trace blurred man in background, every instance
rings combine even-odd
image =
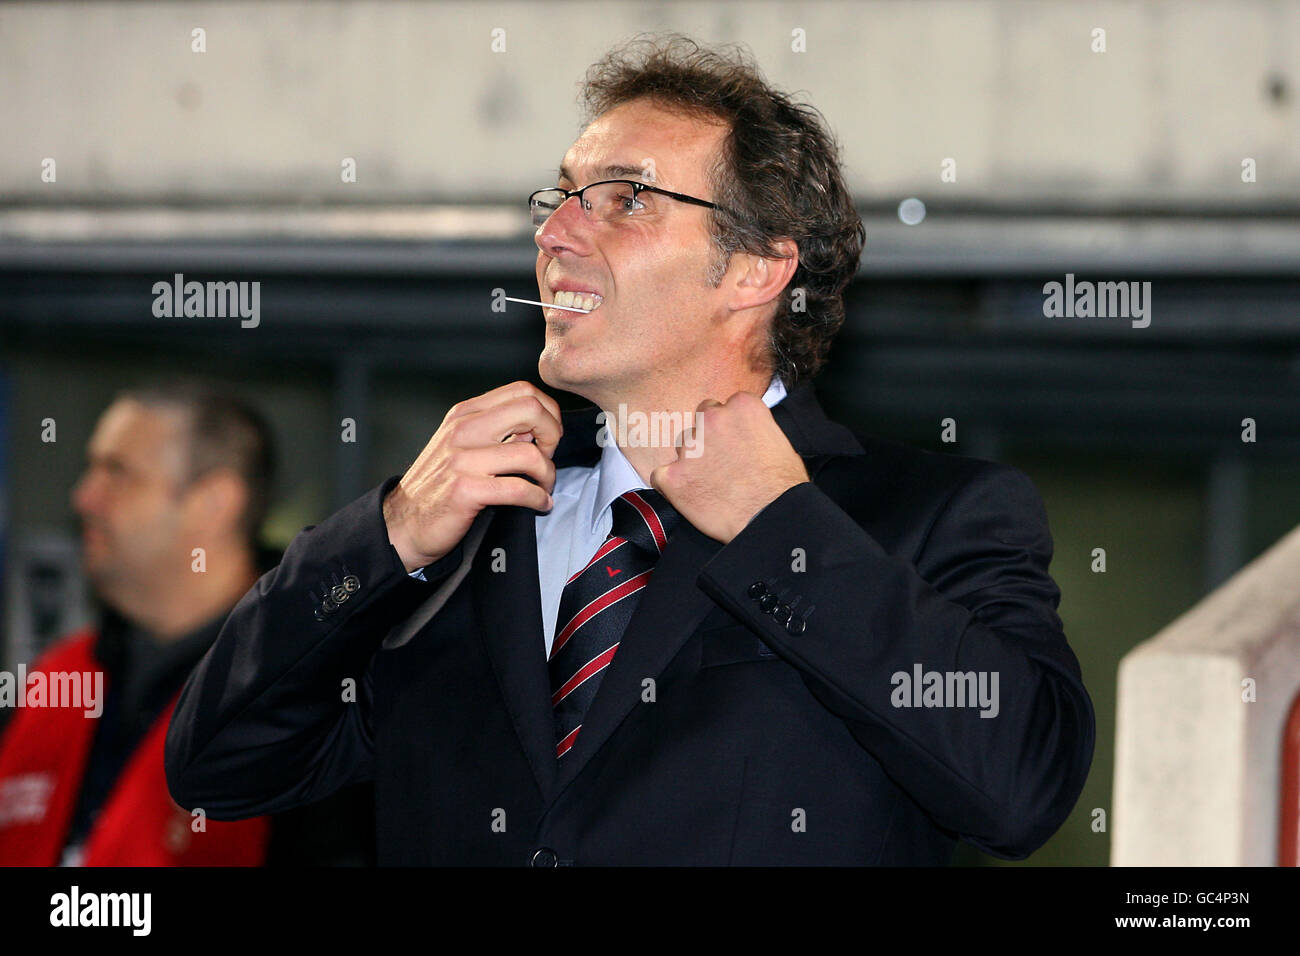
[[[368,863],[369,810],[358,790],[291,815],[220,823],[178,808],[168,795],[163,768],[163,740],[176,697],[188,674],[214,641],[230,609],[280,557],[256,543],[269,503],[274,456],[270,431],[257,411],[207,386],[184,382],[123,392],[102,415],[89,443],[87,468],[70,497],[81,524],[84,570],[96,598],[99,624],[57,642],[28,669],[27,684],[45,682],[49,700],[16,710],[0,741],[0,863],[12,865],[254,865],[266,863]],[[74,681],[81,674],[81,707],[56,699],[51,690]]]

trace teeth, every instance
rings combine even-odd
[[[553,303],[558,306],[563,306],[584,309],[591,312],[603,302],[603,297],[594,293],[584,294],[567,291],[558,291],[554,294]]]

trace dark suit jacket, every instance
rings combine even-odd
[[[294,539],[280,564],[245,595],[184,690],[167,737],[167,777],[176,802],[220,820],[273,812],[318,799],[346,784],[374,779],[380,864],[944,864],[959,837],[996,856],[1021,859],[1043,843],[1070,813],[1087,775],[1095,739],[1092,707],[1056,612],[1060,594],[1048,572],[1052,544],[1041,499],[1026,476],[1011,467],[859,437],[825,417],[809,384],[795,388],[772,412],[813,478],[784,492],[725,547],[683,522],[674,530],[570,753],[557,765],[540,610],[534,511],[495,507],[470,574],[433,619],[404,646],[385,650],[380,643],[460,563],[460,548],[427,569],[428,584],[409,578],[387,538],[381,503],[397,476]],[[997,717],[981,717],[977,706],[902,707],[894,674],[915,672],[926,671],[998,674]],[[555,465],[594,464],[598,456],[594,407],[566,413]],[[331,613],[319,612],[323,592],[351,574],[361,586]],[[343,700],[349,678],[358,686],[355,703]]]

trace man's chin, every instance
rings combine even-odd
[[[584,383],[583,376],[577,374],[563,358],[552,354],[549,347],[539,356],[538,371],[540,379],[549,387],[565,391],[577,393]]]
[[[112,574],[103,569],[93,569],[87,568],[83,572],[87,587],[99,600],[115,607],[116,603],[113,599],[118,590],[118,582]]]
[[[574,361],[574,354],[553,354],[549,346],[540,355],[538,367],[539,377],[549,387],[575,394],[593,404],[604,407],[615,396],[623,394],[626,390],[630,372],[615,363],[602,365],[598,362],[581,363]]]
[[[80,555],[80,569],[83,576],[88,580],[92,580],[102,575],[104,569],[107,563],[105,556],[97,549],[83,543]]]

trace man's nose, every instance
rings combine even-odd
[[[70,492],[70,502],[73,508],[78,514],[86,515],[92,510],[98,497],[96,482],[91,472],[88,471],[82,474]]]
[[[541,251],[554,258],[562,250],[581,252],[589,245],[589,232],[591,223],[582,207],[580,197],[574,196],[565,200],[535,232],[535,241]]]

